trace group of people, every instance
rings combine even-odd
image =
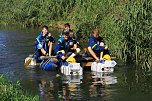
[[[76,57],[80,52],[81,51],[79,47],[80,43],[78,42],[77,37],[74,33],[72,29],[71,31],[70,25],[71,24],[67,23],[63,26],[65,27],[63,31],[61,33],[58,40],[55,45],[55,47],[53,50],[53,45],[55,42],[55,40],[53,36],[48,32],[48,28],[47,26],[43,26],[42,29],[42,33],[41,31],[39,35],[36,39],[35,44],[35,53],[37,61],[42,61],[41,55],[42,56],[52,56],[56,55],[57,57],[58,63],[65,61],[67,61],[71,59],[72,58]],[[104,54],[110,54],[110,53],[107,46],[104,45],[104,41],[102,37],[99,36],[99,31],[96,27],[94,30],[93,28],[92,34],[89,39],[89,44],[87,50],[88,53],[94,58],[96,62],[103,62],[103,58]]]

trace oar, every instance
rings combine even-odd
[[[32,58],[28,59],[24,64],[25,67],[29,66],[29,64],[30,64],[33,57],[35,55],[38,50],[36,50],[36,51],[32,56]]]

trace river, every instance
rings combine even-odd
[[[72,76],[62,76],[59,72],[43,71],[38,67],[31,69],[25,69],[23,65],[24,64],[24,60],[28,55],[33,53],[34,47],[34,43],[35,39],[38,35],[41,29],[26,28],[16,27],[15,26],[3,27],[1,25],[0,30],[0,74],[3,74],[7,76],[9,80],[14,81],[12,82],[20,81],[22,88],[32,95],[39,95],[41,101],[55,101],[62,100],[67,101],[71,100],[86,101],[139,101],[152,101],[152,73],[143,71],[134,66],[130,64],[130,65],[123,64],[116,59],[117,63],[118,63],[113,74],[104,74],[96,73],[92,72],[88,69],[85,70],[83,76],[74,77]],[[51,32],[56,39],[57,40],[59,34],[59,30],[55,30],[51,29]],[[61,76],[57,76],[58,73]]]

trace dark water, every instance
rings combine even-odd
[[[84,101],[139,101],[152,101],[152,73],[139,70],[131,65],[124,65],[118,61],[118,66],[117,64],[114,74],[99,74],[92,72],[88,69],[84,71],[84,75],[75,77],[73,76],[66,76],[68,77],[63,76],[57,72],[43,71],[39,67],[32,69],[25,69],[23,65],[24,64],[24,60],[29,54],[33,53],[33,44],[37,35],[39,34],[40,29],[30,29],[16,28],[12,26],[7,28],[2,26],[0,29],[0,74],[8,75],[6,76],[13,81],[20,81],[23,89],[33,95],[39,95],[42,101],[60,101],[58,100],[71,101],[75,100]],[[60,33],[56,30],[51,30],[52,34],[57,37]],[[58,73],[61,76],[57,76]]]

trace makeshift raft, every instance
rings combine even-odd
[[[79,62],[82,66],[83,67],[90,67],[94,60],[92,57],[79,57],[77,58],[76,59],[78,64]],[[27,61],[27,60],[31,59],[31,61],[29,65],[29,67],[33,66],[40,65],[40,63],[36,62],[36,59],[32,58],[32,55],[29,55],[25,60],[25,64]],[[56,59],[56,56],[43,56],[40,58],[45,59]]]
[[[114,72],[114,68],[117,63],[113,60],[106,60],[102,63],[98,63],[93,61],[95,60],[91,57],[77,57],[76,60],[77,63],[70,63],[67,65],[62,65],[60,69],[62,71],[60,72],[66,75],[83,75],[83,68],[87,67],[91,67],[91,71],[100,72],[107,72],[111,73]],[[40,64],[37,64],[35,59],[31,57],[30,56],[25,59],[25,64],[26,62],[30,57],[31,59],[32,58],[29,67],[38,65]],[[56,57],[57,56],[50,56],[52,57],[46,56],[42,56],[41,58],[45,60],[46,59],[51,59],[53,62],[53,60],[57,60]]]
[[[63,73],[65,75],[83,75],[83,69],[80,65],[80,63],[70,63],[66,66],[67,65],[62,65],[61,68],[61,73]]]

